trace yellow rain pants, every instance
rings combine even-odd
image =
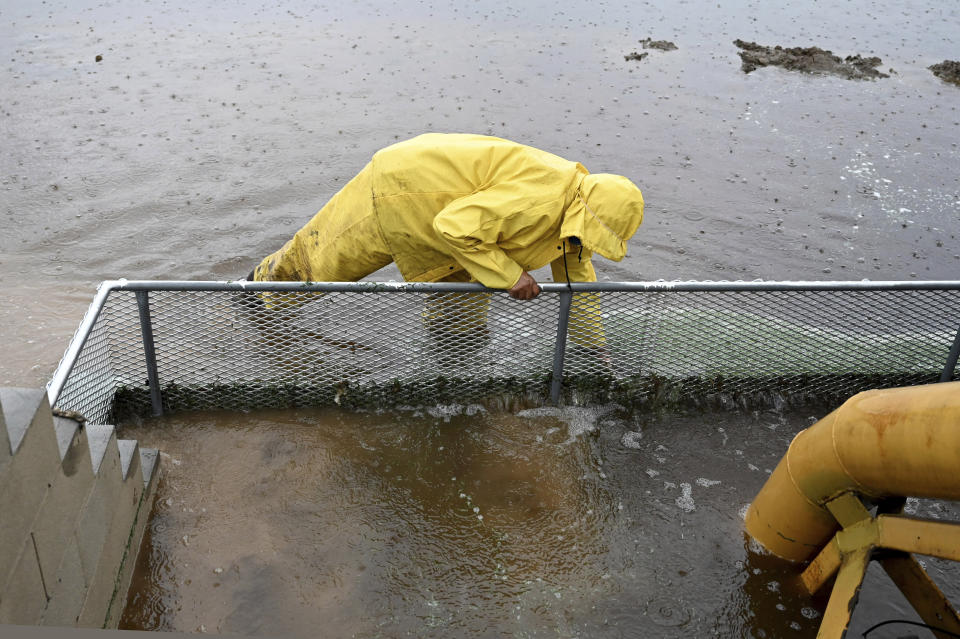
[[[551,263],[555,281],[563,281],[564,238],[579,236],[584,246],[566,257],[570,281],[591,282],[597,280],[591,260],[593,251],[618,262],[625,255],[626,243],[642,221],[643,201],[639,190],[623,176],[592,175],[580,164],[534,148],[498,138],[461,134],[428,134],[384,148],[289,241],[255,268],[256,281],[355,281],[395,261],[406,281],[478,281],[491,288],[508,289],[515,285],[524,271],[531,271]],[[598,307],[588,296],[578,295],[571,324],[583,345],[600,346],[604,342]],[[474,311],[486,315],[486,302]],[[479,323],[464,320],[465,327]]]

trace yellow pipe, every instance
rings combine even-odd
[[[829,541],[840,527],[825,506],[826,502],[849,490],[869,497],[908,496],[958,500],[960,494],[960,381],[921,386],[868,391],[853,396],[837,409],[795,437],[787,452],[748,509],[746,523],[747,532],[770,552],[790,561],[807,561]]]

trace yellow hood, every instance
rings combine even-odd
[[[576,197],[567,209],[561,227],[561,238],[579,237],[584,246],[610,260],[619,261],[625,256],[628,242],[642,222],[644,203],[640,189],[624,176],[603,173],[585,175]]]

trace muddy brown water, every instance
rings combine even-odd
[[[202,413],[149,420],[124,427],[123,434],[163,449],[163,475],[121,628],[300,636],[379,637],[416,636],[449,637],[814,637],[825,605],[824,596],[809,598],[798,589],[795,569],[758,551],[744,538],[742,513],[797,431],[815,420],[814,415],[770,412],[648,416],[627,413],[614,406],[529,409],[513,413],[489,413],[478,407],[442,406],[386,413],[306,410],[248,413]],[[871,569],[851,628],[856,636],[875,622],[915,616],[882,572]],[[955,602],[960,594],[960,571],[956,565],[927,560],[928,571]],[[960,515],[955,503],[911,501],[907,510],[946,520]],[[870,637],[900,637],[888,627]]]

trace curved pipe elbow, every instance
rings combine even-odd
[[[841,493],[852,491],[868,497],[901,496],[960,499],[960,381],[922,386],[868,391],[853,396],[837,409],[795,437],[785,455],[748,509],[746,523],[748,533],[768,550],[785,559],[800,561],[808,560],[827,543],[840,527],[825,507],[826,503]]]

